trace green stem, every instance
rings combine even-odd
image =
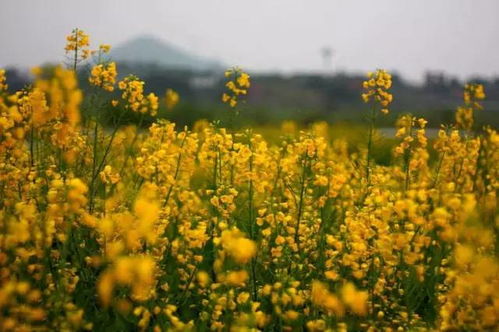
[[[77,63],[78,61],[78,28],[76,28],[75,31],[75,50],[74,57],[73,70],[75,73],[76,76]]]
[[[366,167],[365,171],[366,175],[367,187],[369,187],[371,183],[371,173],[370,166],[372,150],[373,138],[375,128],[376,114],[376,110],[374,106],[371,109],[370,125],[369,126],[368,138]]]
[[[95,182],[94,179],[96,178],[95,173],[96,175],[97,154],[98,129],[98,124],[97,120],[96,120],[94,128],[94,132],[93,151],[92,172],[92,174],[90,186],[90,197],[89,208],[89,212],[92,212],[93,208],[94,196],[94,186]]]
[[[412,144],[410,144],[408,149],[405,153],[404,159],[405,177],[404,187],[404,191],[407,192],[410,182],[410,164],[411,156]],[[412,136],[412,119],[411,117],[409,128],[409,136],[413,137]]]
[[[255,230],[255,223],[253,209],[254,211],[253,202],[254,191],[253,184],[253,162],[254,158],[253,155],[251,138],[251,134],[249,134],[248,141],[249,146],[251,153],[249,160],[249,164],[250,178],[248,182],[248,215],[250,227],[250,237],[254,242],[256,237]],[[251,268],[252,290],[252,296],[254,302],[257,298],[256,275],[256,259],[253,257],[251,261]]]
[[[177,158],[176,167],[173,180],[174,180],[174,183],[172,183],[170,187],[166,196],[165,201],[163,204],[163,208],[164,207],[166,206],[168,202],[170,197],[173,190],[174,184],[177,180],[180,169],[180,167],[182,156],[182,149],[184,145],[185,141],[187,137],[187,131],[181,143],[180,147],[180,151]]]
[[[300,190],[298,206],[297,218],[297,222],[295,230],[294,240],[298,247],[299,249],[299,233],[302,214],[303,208],[303,203],[306,184],[306,177],[308,156],[307,156],[302,169],[301,181],[300,186]]]

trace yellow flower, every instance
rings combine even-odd
[[[116,66],[115,62],[112,62],[108,64],[100,64],[93,67],[91,71],[91,75],[89,77],[89,82],[93,85],[100,87],[105,90],[111,92],[114,90],[114,86],[116,82],[117,73]]]
[[[232,286],[244,286],[248,278],[248,274],[245,270],[241,270],[239,271],[234,271],[227,273],[227,274],[224,279],[225,283]]]
[[[364,81],[362,85],[365,91],[362,95],[362,98],[365,103],[372,101],[380,105],[381,107],[381,111],[384,115],[389,113],[387,106],[393,101],[393,97],[388,91],[392,84],[392,79],[391,75],[384,70],[380,69],[373,73],[368,73],[368,80]]]
[[[99,50],[103,53],[109,53],[111,48],[111,46],[107,44],[103,44],[99,45]]]
[[[207,272],[203,271],[199,271],[196,276],[199,284],[202,288],[206,288],[210,283],[210,278]]]
[[[123,91],[121,97],[121,98],[127,102],[124,108],[130,109],[134,112],[143,113],[150,113],[151,116],[155,116],[157,112],[159,106],[158,101],[158,97],[153,93],[149,93],[146,98],[144,95],[144,82],[140,80],[134,75],[130,75],[121,80],[118,84],[119,89]]]
[[[466,84],[463,94],[464,106],[462,107],[458,107],[455,114],[455,119],[457,127],[466,130],[471,130],[473,126],[474,122],[474,113],[475,111],[483,109],[483,105],[479,102],[485,98],[484,87],[480,84]]]
[[[242,88],[249,88],[250,86],[250,77],[247,73],[243,72],[242,71],[237,79],[237,81],[238,85]]]
[[[101,180],[105,183],[115,184],[119,182],[120,180],[120,175],[117,173],[113,173],[112,168],[110,165],[106,165],[103,170],[99,173]]]
[[[252,257],[256,254],[256,247],[255,243],[251,240],[243,237],[243,235],[240,231],[236,229],[222,231],[221,239],[221,243],[224,249],[237,263],[241,264],[245,264],[249,262]]]
[[[235,67],[230,69],[225,72],[225,77],[229,79],[225,85],[227,89],[226,92],[223,93],[222,98],[223,103],[228,103],[231,108],[235,108],[239,101],[241,95],[246,95],[251,84],[250,81],[250,76],[239,68]]]
[[[341,293],[343,302],[356,314],[362,316],[367,314],[367,305],[368,293],[365,291],[358,291],[353,284],[349,282],[345,284],[342,288]]]
[[[338,297],[333,294],[329,292],[326,285],[318,281],[313,281],[312,284],[311,297],[312,303],[320,307],[321,307],[329,313],[340,317],[344,315],[344,308],[341,302]]]
[[[292,321],[296,320],[299,317],[299,313],[297,311],[293,310],[289,310],[287,311],[286,311],[284,315],[285,315],[286,319]]]
[[[100,299],[104,306],[109,305],[115,285],[129,286],[131,290],[131,295],[134,300],[139,301],[145,301],[151,296],[151,292],[155,279],[155,264],[153,259],[148,256],[125,256],[117,259],[117,261],[102,274],[98,281],[97,287]]]
[[[165,103],[168,110],[172,110],[178,103],[179,101],[179,97],[178,93],[171,89],[167,89],[165,95]]]
[[[82,29],[75,28],[70,35],[67,36],[66,39],[67,42],[65,48],[66,53],[74,52],[75,57],[75,61],[78,62],[79,60],[78,55],[82,59],[86,59],[90,55],[90,51],[88,48],[90,44],[89,41],[89,37]]]
[[[5,71],[4,69],[0,69],[0,94],[2,91],[6,91],[8,89],[8,85],[6,83],[6,78]]]
[[[332,280],[337,280],[339,276],[338,275],[335,271],[326,271],[325,274],[326,278]]]

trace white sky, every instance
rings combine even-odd
[[[0,0],[0,67],[11,65],[33,66],[48,61],[59,61],[63,58],[65,37],[73,27],[79,27],[90,34],[93,45],[104,43],[116,45],[130,38],[143,34],[151,34],[191,52],[201,55],[217,58],[227,64],[255,70],[289,72],[321,69],[323,65],[320,50],[327,45],[335,50],[333,61],[335,70],[354,71],[365,71],[377,68],[395,70],[412,80],[420,80],[425,70],[441,70],[463,78],[478,74],[488,77],[499,74],[499,0],[267,0],[42,0]]]

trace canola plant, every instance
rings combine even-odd
[[[405,114],[396,121],[396,145],[390,165],[378,165],[372,154],[376,133],[376,119],[388,113],[392,99],[390,74],[383,70],[370,73],[361,87],[369,122],[365,145],[351,146],[346,139],[331,140],[326,122],[300,132],[292,122],[286,122],[278,143],[270,143],[252,129],[236,130],[202,120],[190,128],[177,128],[174,123],[158,119],[146,130],[120,123],[119,118],[134,112],[141,118],[155,116],[161,104],[171,110],[180,99],[175,90],[167,89],[163,98],[147,92],[147,85],[135,75],[117,79],[117,65],[107,59],[108,44],[92,52],[88,35],[76,28],[67,38],[68,66],[33,69],[34,83],[18,92],[9,92],[4,71],[0,71],[0,331],[138,330],[143,331],[460,331],[496,330],[499,326],[499,289],[497,192],[499,185],[499,135],[493,128],[475,128],[474,113],[481,111],[485,93],[481,85],[467,84],[453,126],[442,127],[434,140],[426,138],[426,120]],[[237,67],[225,73],[227,82],[221,98],[235,114],[251,88],[251,77]],[[77,83],[78,67],[93,63],[87,79],[94,89],[85,96]],[[111,127],[100,122],[99,109],[112,106],[118,118]]]

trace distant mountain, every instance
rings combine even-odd
[[[154,65],[170,69],[184,69],[196,71],[218,71],[224,68],[223,64],[219,61],[192,54],[153,36],[146,35],[137,37],[113,48],[111,52],[111,58],[115,61],[138,65]]]

